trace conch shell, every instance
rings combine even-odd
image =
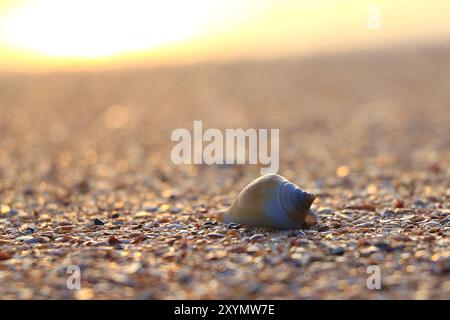
[[[318,219],[317,216],[310,208],[316,196],[303,190],[280,175],[274,174],[268,174],[260,177],[253,181],[242,190],[229,208],[219,213],[218,220],[228,223],[236,223],[280,229],[294,229],[316,223]]]

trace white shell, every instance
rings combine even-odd
[[[221,213],[220,217],[226,224],[231,222],[262,227],[267,227],[281,229],[294,229],[307,224],[311,224],[317,222],[317,216],[309,209],[315,198],[313,194],[306,192],[280,175],[272,174],[268,174],[258,178],[245,187],[239,194],[230,207]]]

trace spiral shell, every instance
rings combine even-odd
[[[265,227],[281,229],[293,229],[317,222],[317,216],[310,208],[316,197],[313,194],[306,192],[280,175],[272,174],[268,174],[258,178],[245,187],[239,194],[230,207],[219,214],[219,219],[226,223],[235,223],[246,224],[261,227]]]

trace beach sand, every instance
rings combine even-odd
[[[450,250],[448,237],[450,229],[450,47],[428,47],[342,54],[269,61],[245,61],[232,63],[102,72],[35,74],[0,74],[0,299],[316,299],[407,299],[450,298]],[[171,132],[178,128],[193,129],[193,120],[202,120],[204,128],[278,128],[280,132],[280,174],[318,196],[313,205],[321,221],[309,229],[286,231],[269,230],[216,222],[216,213],[229,205],[244,186],[260,175],[260,167],[253,165],[174,165],[171,160]],[[368,289],[368,266],[380,267],[381,289]],[[72,264],[81,270],[81,289],[73,289],[67,282],[73,274],[66,272]]]

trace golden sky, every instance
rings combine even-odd
[[[419,42],[450,39],[450,1],[446,0],[389,0],[245,0],[85,0],[0,0],[0,70],[36,70],[105,68],[144,64],[171,64],[226,60],[240,58],[266,58],[299,54],[308,54],[377,46],[391,46],[397,43]]]

